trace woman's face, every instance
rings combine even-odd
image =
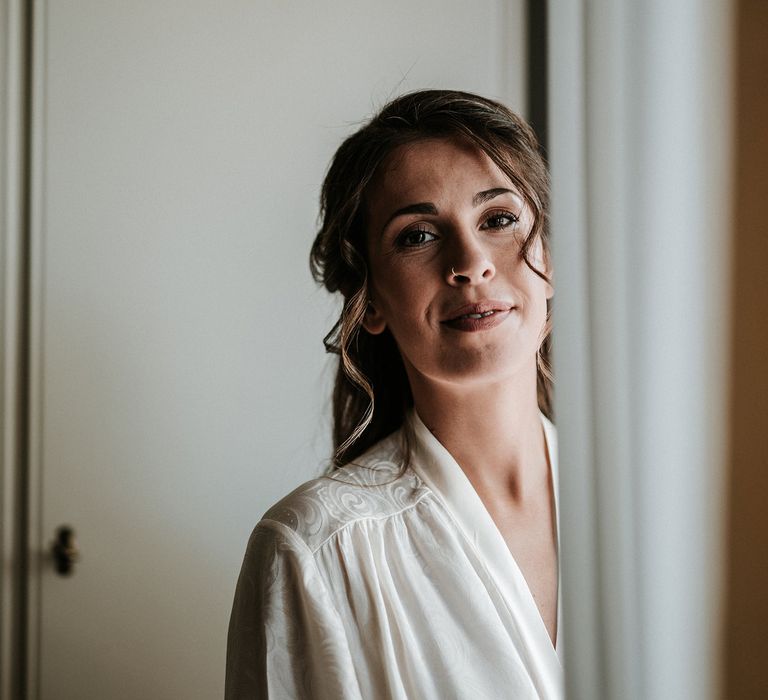
[[[546,318],[546,300],[553,295],[552,287],[532,271],[520,257],[520,247],[533,224],[533,215],[513,183],[482,151],[457,139],[428,139],[399,147],[388,157],[368,192],[368,246],[371,303],[363,325],[374,335],[389,328],[398,345],[412,383],[416,373],[429,380],[443,382],[494,382],[525,369],[535,371],[535,360]],[[540,241],[528,251],[532,265],[548,274]]]

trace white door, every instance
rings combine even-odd
[[[32,226],[32,517],[33,553],[30,696],[46,700],[214,698],[222,695],[227,622],[235,582],[249,531],[268,505],[302,481],[319,473],[330,450],[328,406],[331,376],[321,343],[337,308],[311,280],[307,260],[314,232],[319,184],[332,151],[357,122],[396,93],[420,87],[456,87],[499,97],[520,110],[524,54],[521,1],[326,2],[42,0],[34,4],[33,179]],[[81,557],[70,576],[57,575],[49,551],[56,529],[65,524],[74,528]]]

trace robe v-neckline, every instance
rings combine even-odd
[[[443,502],[465,536],[477,550],[510,610],[522,623],[521,629],[529,646],[535,653],[531,662],[546,670],[545,676],[558,686],[562,671],[562,636],[560,560],[560,535],[556,429],[545,416],[540,413],[549,460],[554,497],[558,560],[558,589],[556,646],[554,646],[530,588],[504,538],[466,475],[454,458],[425,425],[413,408],[408,418],[415,441],[412,468]]]

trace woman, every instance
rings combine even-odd
[[[550,419],[550,380],[547,365],[551,288],[547,228],[548,178],[531,128],[502,105],[469,93],[424,90],[397,98],[342,144],[333,159],[322,190],[322,226],[311,252],[312,272],[329,290],[345,297],[341,318],[326,339],[326,348],[341,355],[334,393],[335,471],[300,487],[266,513],[251,537],[237,588],[229,631],[227,687],[228,698],[556,698],[562,696],[558,636],[558,592],[555,434]]]

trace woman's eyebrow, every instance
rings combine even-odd
[[[472,204],[476,207],[502,194],[510,194],[518,196],[516,191],[506,188],[494,188],[479,192],[473,196]]]
[[[432,203],[428,202],[424,202],[407,205],[395,211],[387,220],[382,228],[382,232],[386,229],[390,222],[399,216],[413,214],[422,214],[437,215],[438,213],[436,206]]]

